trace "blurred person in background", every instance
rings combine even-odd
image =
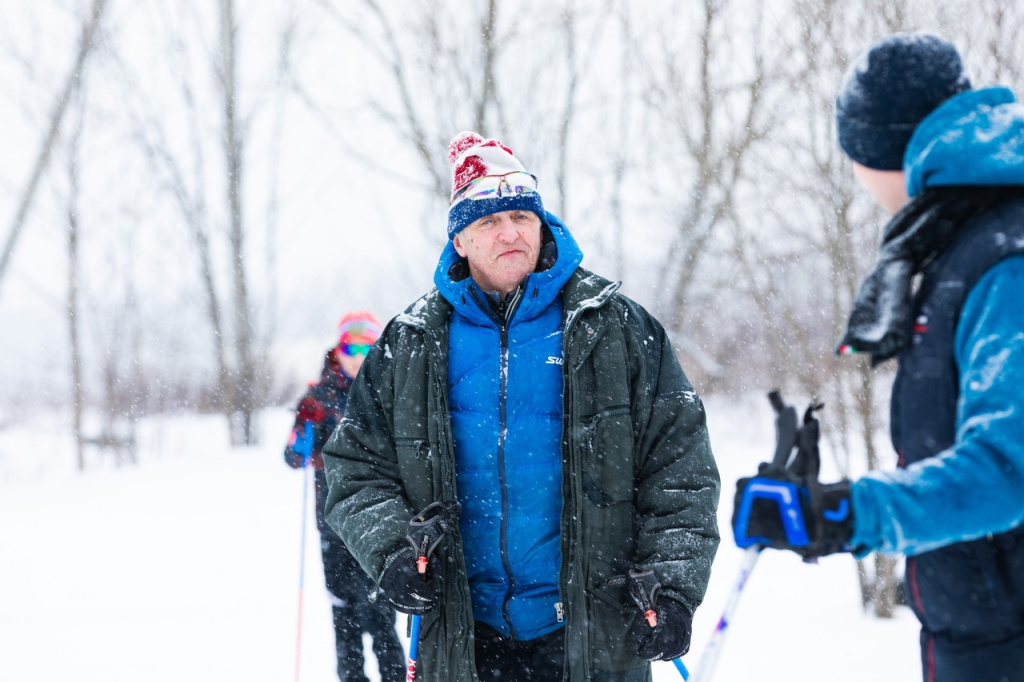
[[[383,600],[370,600],[377,589],[346,548],[340,537],[324,521],[324,510],[328,490],[321,451],[344,414],[352,380],[356,377],[370,347],[380,335],[381,325],[370,312],[356,311],[345,315],[340,322],[338,344],[327,351],[320,380],[310,386],[298,405],[290,442],[284,453],[286,463],[294,469],[312,464],[315,478],[315,509],[327,589],[331,599],[337,654],[337,672],[341,681],[368,682],[364,672],[363,632],[371,635],[382,682],[398,682],[405,677],[404,653],[395,629],[395,611]]]

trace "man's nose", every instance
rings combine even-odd
[[[508,218],[500,218],[498,236],[502,241],[511,242],[515,241],[518,237],[518,230],[515,222]]]

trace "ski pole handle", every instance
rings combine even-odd
[[[458,502],[434,502],[410,520],[406,538],[415,553],[417,572],[425,582],[429,580],[428,571],[430,557],[434,551],[450,530],[454,529],[457,525],[461,507]],[[406,678],[406,682],[415,682],[421,617],[420,615],[410,615],[410,645]]]
[[[661,586],[652,570],[636,567],[628,570],[625,577],[628,582],[629,593],[642,612],[647,623],[652,629],[658,626],[658,619],[655,607]],[[689,673],[680,657],[670,660],[680,673],[684,681],[689,680]]]

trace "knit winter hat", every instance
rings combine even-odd
[[[448,218],[448,238],[452,239],[461,230],[479,218],[498,212],[513,210],[530,210],[543,219],[545,215],[541,197],[537,190],[536,178],[530,175],[511,150],[495,139],[485,139],[476,132],[461,132],[452,139],[448,148],[448,157],[453,172],[452,193]],[[507,182],[500,180],[505,175]],[[481,191],[474,191],[474,187],[478,187]]]
[[[346,344],[373,344],[380,336],[382,328],[380,323],[374,315],[367,311],[355,311],[345,314],[339,323],[338,331],[339,335],[339,346]]]
[[[952,44],[938,36],[922,32],[910,33],[897,33],[878,41],[849,66],[843,78],[836,100],[836,122],[839,145],[853,161],[877,170],[902,170],[905,148],[917,124],[950,97],[972,87],[959,54]]]

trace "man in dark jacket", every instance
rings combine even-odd
[[[337,652],[337,672],[341,681],[365,681],[362,633],[371,635],[382,682],[399,682],[406,677],[402,646],[395,631],[395,612],[383,602],[370,603],[370,595],[378,591],[345,547],[341,539],[324,521],[324,505],[328,494],[321,451],[345,412],[348,390],[370,347],[380,334],[380,324],[370,312],[357,311],[344,315],[339,326],[339,344],[327,352],[320,381],[311,385],[299,403],[291,438],[284,455],[288,466],[299,468],[312,464],[315,476],[316,518],[321,537],[321,548],[326,584],[331,600]]]
[[[710,449],[702,403],[683,374],[663,327],[640,306],[616,292],[619,286],[578,267],[583,255],[564,224],[544,210],[536,182],[506,146],[463,132],[448,147],[454,175],[447,244],[435,273],[436,288],[389,323],[353,386],[346,416],[323,452],[329,483],[327,518],[397,610],[423,615],[417,680],[650,680],[650,661],[677,657],[688,650],[692,615],[703,597],[717,545],[718,472]],[[462,511],[430,558],[424,581],[406,537],[413,516],[437,502]],[[619,577],[632,570],[635,576],[649,570],[660,584],[648,622]]]
[[[878,262],[861,287],[839,353],[869,352],[875,364],[897,356],[899,365],[891,400],[891,437],[899,458],[897,472],[873,472],[857,481],[829,485],[805,499],[803,520],[815,546],[791,542],[771,504],[755,504],[750,518],[737,518],[738,538],[815,555],[839,551],[906,553],[908,602],[921,622],[922,669],[926,682],[1024,682],[1024,484],[1024,229],[1024,109],[1006,87],[972,89],[956,48],[936,35],[896,34],[876,43],[848,69],[837,99],[838,144],[852,160],[855,175],[894,217],[885,229]],[[783,475],[741,480],[736,502],[786,486]]]

